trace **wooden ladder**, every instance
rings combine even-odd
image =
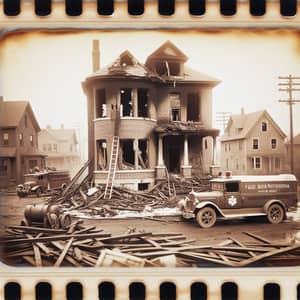
[[[106,186],[105,188],[104,199],[111,199],[114,182],[115,174],[116,169],[118,160],[119,144],[119,136],[113,136],[112,146],[110,160],[108,173]]]

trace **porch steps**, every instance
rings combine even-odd
[[[104,199],[111,199],[114,182],[115,174],[116,169],[118,160],[119,144],[119,136],[113,136],[112,146],[110,160],[108,174],[106,186],[105,188]]]

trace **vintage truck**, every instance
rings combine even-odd
[[[288,211],[295,211],[297,208],[297,181],[295,176],[290,174],[259,176],[231,176],[228,172],[225,176],[220,176],[210,181],[210,191],[204,192],[197,192],[191,191],[187,197],[179,202],[183,218],[188,219],[195,218],[200,226],[204,228],[211,228],[216,222],[217,218],[229,219],[231,218],[257,216],[266,216],[268,221],[274,224],[282,222],[285,218]]]
[[[24,175],[25,180],[24,184],[19,184],[16,190],[18,197],[26,197],[33,194],[39,197],[42,192],[53,190],[59,190],[57,189],[63,190],[70,181],[70,176],[68,171],[44,170],[46,171],[39,171]]]

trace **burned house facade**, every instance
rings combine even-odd
[[[208,173],[215,162],[215,148],[218,130],[212,128],[212,90],[219,82],[218,80],[189,68],[185,64],[188,59],[175,45],[168,41],[149,56],[144,64],[140,63],[129,51],[125,51],[109,66],[100,69],[100,54],[98,41],[93,41],[93,73],[81,84],[87,97],[89,158],[92,162],[90,169],[96,183],[105,183],[110,169],[110,161],[114,156],[118,157],[114,180],[116,185],[122,185],[135,189],[146,189],[152,185],[158,180],[166,177],[166,172],[180,174],[186,177]]]

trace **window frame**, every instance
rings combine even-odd
[[[268,122],[266,121],[261,121],[261,132],[268,132]],[[263,129],[263,125],[265,124],[266,126],[264,131]]]
[[[273,150],[277,150],[278,146],[278,139],[274,137],[273,136],[270,140],[271,148]],[[275,146],[273,149],[273,145],[272,141],[275,140]]]
[[[252,163],[252,168],[256,170],[258,170],[262,169],[262,157],[260,156],[255,156],[251,158],[253,159]],[[259,167],[257,167],[257,161],[259,158]]]
[[[3,132],[2,138],[2,142],[3,146],[8,146],[9,144],[9,133],[7,132]]]
[[[23,146],[24,144],[24,137],[23,133],[19,133],[18,138],[19,138],[19,142],[20,146]]]
[[[259,150],[259,138],[257,137],[253,137],[252,140],[252,150],[256,150],[255,151]],[[257,148],[254,147],[254,141],[257,140]]]

